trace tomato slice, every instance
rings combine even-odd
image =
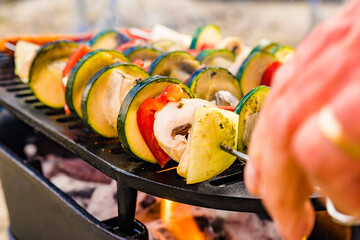
[[[163,168],[167,162],[171,159],[161,148],[155,136],[154,131],[154,126],[155,116],[156,112],[160,110],[169,102],[175,102],[180,100],[183,92],[182,87],[176,84],[171,84],[158,96],[149,98],[144,101],[140,106],[137,112],[137,122],[139,130],[146,144],[153,155],[161,167]]]

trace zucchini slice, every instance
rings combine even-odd
[[[220,149],[220,144],[223,143],[236,149],[237,143],[238,119],[238,115],[232,112],[223,109],[204,107],[200,107],[195,109],[193,118],[192,127],[189,138],[188,143],[190,147],[189,153],[188,164],[186,175],[187,184],[193,184],[207,180],[219,174],[231,166],[236,159],[237,158],[225,152]],[[178,166],[183,164],[183,158]]]
[[[144,100],[160,95],[165,89],[165,88],[171,84],[180,84],[184,91],[183,98],[193,98],[194,96],[189,88],[179,80],[172,78],[159,76],[155,76],[146,79],[134,86],[129,92],[122,103],[119,113],[117,125],[120,141],[125,150],[130,153],[139,158],[152,163],[157,163],[157,162],[144,141],[138,128],[136,118],[138,109]]]
[[[29,74],[29,85],[32,91],[39,101],[52,108],[63,108],[65,103],[64,92],[61,81],[62,79],[62,72],[66,64],[68,59],[78,47],[76,43],[69,41],[56,41],[45,45],[38,49],[30,67]]]
[[[171,40],[162,39],[164,40],[159,40],[152,43],[152,47],[159,51],[163,52],[167,52],[176,51],[180,50],[181,48],[175,41]]]
[[[130,38],[123,34],[118,32],[118,31],[111,29],[109,30],[104,30],[96,34],[90,41],[90,46],[95,49],[103,49],[101,48],[108,49],[114,49],[120,45],[131,40]]]
[[[194,94],[196,98],[200,98],[209,101],[215,100],[215,94],[220,91],[226,91],[232,94],[239,101],[242,96],[240,85],[238,81],[234,75],[230,73],[227,69],[219,67],[208,67],[197,70],[191,77],[186,84],[191,90]]]
[[[190,45],[190,49],[199,49],[205,44],[211,44],[215,46],[217,44],[222,40],[222,35],[220,30],[219,27],[213,24],[207,24],[209,25],[202,26],[197,29],[193,35],[193,37]]]
[[[277,61],[276,57],[268,52],[259,51],[251,54],[246,58],[239,69],[236,77],[239,80],[243,95],[247,94],[250,90],[260,85],[263,74],[270,63]]]
[[[283,63],[290,58],[292,54],[293,56],[294,50],[292,47],[288,46],[281,46],[281,47],[274,49],[271,53],[282,63]]]
[[[148,71],[150,75],[155,76],[153,75],[158,75],[172,77],[184,82],[200,67],[200,63],[192,56],[188,53],[183,51],[175,51],[173,52],[165,53],[157,57],[151,65]]]
[[[238,150],[242,152],[246,153],[249,142],[250,137],[257,118],[258,114],[262,107],[262,104],[266,97],[270,89],[269,87],[265,86],[258,86],[250,91],[247,95],[243,97],[243,98],[233,112],[239,114],[238,145]]]
[[[118,135],[116,126],[118,114],[122,103],[125,97],[132,87],[142,80],[149,77],[148,73],[142,69],[132,64],[118,62],[103,68],[90,78],[85,87],[83,94],[82,93],[81,107],[83,119],[87,126],[95,132],[104,137],[109,138],[116,138]]]
[[[127,49],[122,53],[127,56],[130,60],[132,62],[137,59],[139,59],[143,60],[144,64],[144,68],[148,66],[152,63],[154,59],[158,57],[161,53],[160,51],[153,48],[134,46],[136,47],[131,47]]]
[[[261,39],[258,44],[254,47],[250,53],[251,54],[255,52],[264,51],[262,52],[272,53],[277,50],[280,46],[278,43],[274,42],[271,40],[264,38],[265,39]]]
[[[235,61],[235,53],[229,50],[225,49],[208,49],[201,51],[196,57],[196,58],[201,64],[205,64],[207,66],[216,66],[220,67],[227,68]]]
[[[82,57],[75,65],[71,71],[68,78],[65,91],[65,97],[66,103],[72,113],[82,118],[81,105],[81,97],[86,84],[93,75],[102,68],[104,67],[120,61],[123,62],[129,62],[127,57],[121,53],[113,50],[107,50],[99,49],[91,52]]]

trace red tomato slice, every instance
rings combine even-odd
[[[137,122],[139,130],[146,144],[153,155],[158,162],[161,167],[164,167],[167,162],[171,159],[161,148],[155,136],[153,128],[155,119],[155,115],[157,111],[161,110],[168,102],[172,101],[174,102],[180,100],[181,96],[183,92],[182,87],[176,84],[172,84],[167,87],[162,94],[159,95],[159,96],[146,99],[140,106],[137,112]]]

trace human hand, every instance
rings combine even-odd
[[[267,98],[252,136],[249,151],[250,160],[245,168],[245,182],[250,192],[263,197],[263,203],[275,222],[282,236],[287,239],[300,239],[311,232],[315,219],[314,211],[310,202],[309,196],[314,190],[314,186],[319,186],[323,194],[330,197],[337,209],[346,214],[360,217],[360,157],[358,153],[360,149],[360,102],[360,17],[360,1],[354,0],[349,2],[332,18],[317,27],[298,48],[292,60],[288,62],[276,73],[272,89]],[[335,132],[337,126],[340,130]]]

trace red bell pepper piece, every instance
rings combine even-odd
[[[133,39],[147,40],[145,41],[149,40],[148,38],[141,35],[137,35],[136,32],[132,31],[131,32],[131,28],[123,28],[119,31],[122,33],[128,36]],[[151,30],[147,29],[140,28],[136,28],[140,31],[144,31],[142,32],[150,34],[151,32]]]
[[[115,50],[120,52],[124,52],[127,49],[131,47],[138,46],[142,46],[144,43],[144,41],[137,39],[133,39],[133,40],[126,42],[118,46]]]
[[[226,110],[233,112],[234,112],[234,111],[236,107],[234,106],[217,106],[218,108]]]
[[[215,45],[211,43],[205,43],[200,46],[200,51],[208,49],[215,49]]]
[[[168,102],[175,102],[180,100],[183,92],[183,90],[180,85],[174,84],[170,84],[163,92],[163,93],[156,97],[152,97],[145,100],[140,106],[137,112],[137,122],[139,130],[143,138],[149,149],[161,167],[164,167],[166,163],[170,160],[170,157],[163,151],[159,145],[158,141],[156,140],[153,128],[155,119],[155,115],[157,111],[161,110]]]
[[[86,54],[92,51],[92,48],[86,45],[81,44],[77,49],[71,56],[68,61],[63,71],[62,75],[63,77],[67,76],[70,72],[71,70],[81,57],[82,57]]]
[[[74,53],[70,56],[64,69],[63,68],[62,76],[63,78],[69,75],[69,74],[71,70],[81,57],[92,51],[92,48],[88,46],[81,44]],[[66,103],[65,104],[64,106],[65,114],[70,114],[70,111]],[[66,85],[67,84],[63,82],[65,81],[61,81],[64,92],[65,92]]]
[[[0,52],[6,52],[10,54],[13,54],[14,52],[6,48],[6,43],[9,43],[13,45],[16,45],[18,41],[22,40],[25,41],[40,45],[43,45],[54,41],[63,40],[71,40],[76,42],[80,41],[89,40],[93,37],[93,33],[83,33],[79,34],[73,35],[63,34],[29,34],[15,35],[7,36],[0,38]]]
[[[186,50],[191,56],[196,57],[200,52],[200,51],[195,49],[188,49]]]
[[[272,79],[274,75],[277,70],[282,64],[281,62],[277,61],[270,63],[267,67],[262,77],[261,84],[262,85],[269,86],[270,88],[272,80]]]
[[[142,59],[134,59],[136,60],[132,61],[132,65],[133,64],[141,68],[145,67],[144,66],[144,63]]]

